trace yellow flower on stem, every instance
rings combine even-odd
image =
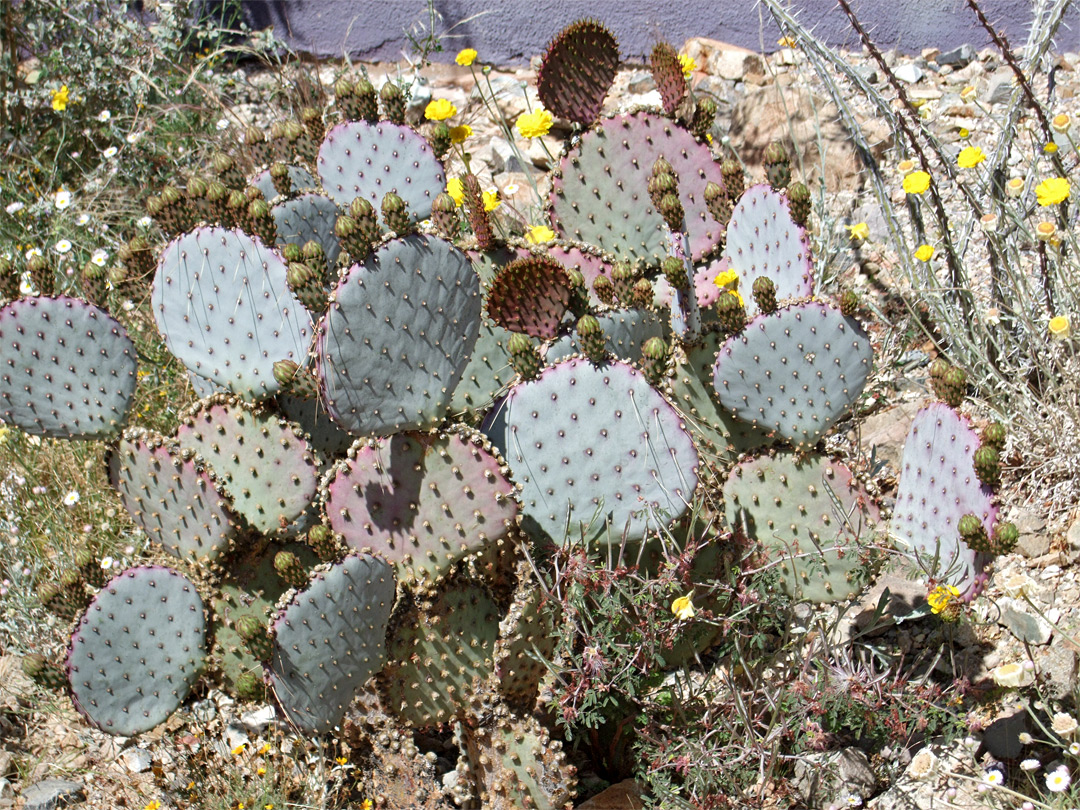
[[[556,238],[555,232],[549,227],[545,225],[538,225],[530,228],[526,234],[526,241],[530,244],[540,244],[552,241]]]
[[[937,615],[942,613],[947,610],[951,602],[960,598],[960,592],[955,586],[949,585],[941,585],[937,587],[928,595],[927,600],[933,614]]]
[[[435,99],[427,104],[424,115],[426,119],[434,121],[443,121],[452,117],[457,113],[457,108],[453,103],[446,99]]]
[[[680,620],[687,620],[693,618],[695,614],[695,610],[691,600],[692,596],[692,592],[686,596],[677,598],[672,602],[671,609],[673,614]]]
[[[981,148],[976,146],[968,146],[959,153],[957,160],[958,166],[965,169],[972,168],[976,166],[985,160],[985,156]]]
[[[730,269],[716,275],[714,279],[714,284],[722,290],[728,291],[732,291],[732,288],[737,287],[739,282],[738,271]]]
[[[678,58],[684,78],[689,79],[698,66],[695,60],[691,57],[681,53]]]
[[[145,806],[144,810],[160,810],[161,806],[161,802],[157,800],[153,800]]]
[[[902,186],[905,193],[918,195],[923,193],[929,188],[931,176],[926,172],[922,171],[915,171],[905,176]]]
[[[482,194],[483,207],[486,212],[492,211],[499,207],[501,200],[498,191],[493,189],[493,190],[484,191]]]
[[[243,753],[248,743],[241,743],[231,750],[234,756],[238,756]]]
[[[471,48],[466,48],[459,51],[455,58],[456,65],[465,66],[471,66],[477,58],[478,54],[476,50]]]
[[[450,128],[450,134],[451,142],[455,144],[461,144],[472,135],[472,127],[466,124]]]
[[[961,91],[960,96],[963,101],[966,102],[974,100],[977,94],[976,88],[971,85],[966,85]]]
[[[1048,221],[1042,221],[1037,224],[1035,231],[1036,237],[1039,241],[1051,241],[1054,237],[1057,231],[1055,223]]]
[[[1057,177],[1044,180],[1036,186],[1037,203],[1043,207],[1060,203],[1069,198],[1071,189],[1068,179],[1061,177]]]
[[[790,37],[786,36],[779,39],[776,43],[782,48],[794,48],[797,44],[795,40]]]
[[[1057,152],[1058,148],[1057,144],[1053,142],[1048,142],[1050,143],[1045,144],[1042,151],[1046,154],[1053,154]]]
[[[516,123],[517,128],[523,137],[532,139],[547,134],[552,127],[554,119],[552,113],[542,108],[539,108],[531,112],[520,115]]]
[[[360,810],[372,810],[373,804],[370,799],[366,799],[361,803]]]
[[[857,241],[864,241],[868,239],[870,235],[870,231],[866,222],[860,222],[852,225],[845,226],[849,232],[850,238]]]
[[[1049,323],[1049,330],[1051,337],[1057,340],[1064,340],[1070,337],[1071,331],[1070,322],[1068,317],[1059,315],[1051,319]]]
[[[1069,115],[1063,113],[1055,116],[1051,121],[1051,127],[1057,132],[1062,134],[1067,133],[1071,126],[1071,119]]]
[[[454,201],[457,207],[462,206],[464,199],[464,189],[462,179],[455,177],[448,180],[446,190],[449,195]]]
[[[914,257],[920,261],[928,261],[934,256],[934,248],[926,243],[918,247],[914,252]]]
[[[340,765],[345,766],[349,761],[347,757],[341,756],[342,757],[337,757],[335,761]]]
[[[966,128],[960,128],[958,132],[958,136],[962,139],[967,139],[970,135],[970,131]]]
[[[1016,177],[1008,179],[1005,188],[1007,196],[1014,198],[1019,198],[1023,193],[1025,185],[1025,182],[1023,178]]]
[[[52,108],[57,112],[65,110],[69,102],[69,91],[67,85],[63,85],[59,90],[55,91],[52,96]]]

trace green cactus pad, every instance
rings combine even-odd
[[[405,602],[395,615],[388,637],[387,648],[388,663],[376,680],[382,702],[388,711],[416,729],[447,722],[461,709],[467,707],[478,686],[486,681],[493,669],[494,646],[498,632],[499,618],[497,607],[485,589],[471,582],[451,581],[442,586],[429,604],[419,605]]]
[[[328,268],[335,271],[341,247],[334,230],[339,213],[338,207],[334,200],[324,195],[316,193],[306,193],[275,205],[270,211],[277,230],[277,245],[294,244],[302,247],[310,241],[316,241],[322,248]]]
[[[174,556],[189,561],[212,562],[228,549],[240,533],[227,496],[219,491],[199,460],[184,457],[161,437],[144,429],[129,429],[115,447],[108,450],[107,459],[110,482],[117,491],[125,508],[150,539]]]
[[[79,299],[64,297],[33,297],[15,300],[0,308],[0,420],[34,435],[71,439],[109,439],[121,433],[135,394],[137,363],[135,347],[123,326],[103,310]]]
[[[614,310],[595,316],[606,337],[606,349],[619,359],[629,363],[638,363],[642,357],[642,345],[652,337],[664,337],[667,331],[658,314],[645,310]],[[576,333],[558,339],[548,349],[544,359],[549,365],[574,354],[584,354]]]
[[[725,233],[708,212],[704,197],[704,187],[709,180],[723,186],[723,177],[707,146],[698,143],[691,134],[665,118],[645,112],[609,118],[582,136],[581,143],[562,160],[560,173],[554,177],[550,198],[552,226],[560,235],[596,246],[620,260],[656,266],[668,255],[668,233],[663,219],[651,203],[645,190],[652,167],[658,157],[667,158],[680,178],[678,195],[684,209],[692,257],[697,262],[715,252]]]
[[[307,434],[310,445],[323,460],[325,464],[343,456],[356,439],[341,429],[330,417],[322,403],[317,399],[304,399],[280,394],[276,399],[277,406],[285,417],[295,423]]]
[[[314,188],[318,186],[318,180],[303,166],[288,165],[288,176],[293,190]],[[251,179],[250,184],[259,190],[267,201],[274,200],[278,195],[268,168],[258,173]]]
[[[620,59],[618,42],[612,33],[599,22],[586,19],[570,24],[551,40],[541,61],[536,80],[538,95],[544,106],[556,116],[588,126],[599,116],[606,95],[616,75]]]
[[[545,369],[536,380],[516,384],[490,417],[484,429],[507,458],[513,477],[522,487],[523,514],[559,543],[565,538],[579,539],[583,533],[602,542],[618,542],[625,532],[629,539],[639,539],[652,527],[683,514],[697,483],[698,454],[675,409],[647,383],[640,371],[618,361],[599,367],[576,357]]]
[[[735,205],[727,230],[725,251],[730,267],[738,273],[744,290],[749,290],[757,277],[769,277],[775,285],[775,296],[779,300],[809,296],[813,291],[813,270],[809,240],[805,230],[794,221],[785,196],[762,183],[747,189]],[[744,295],[748,316],[752,317],[760,311],[750,295]]]
[[[797,600],[826,603],[849,599],[861,590],[869,573],[867,550],[881,527],[879,509],[845,464],[816,454],[801,458],[790,451],[742,462],[733,469],[724,487],[725,512],[732,527],[744,536],[763,545],[769,563],[778,564],[782,589]]]
[[[281,388],[273,376],[273,363],[286,358],[303,365],[313,331],[310,316],[285,283],[287,267],[281,256],[258,240],[238,230],[201,228],[171,241],[162,252],[151,293],[151,302],[157,326],[172,354],[191,370],[247,399],[273,395]]]
[[[903,454],[894,510],[890,528],[899,545],[909,556],[916,557],[938,577],[957,587],[970,600],[986,585],[987,576],[984,570],[991,555],[976,553],[959,538],[958,524],[963,515],[972,514],[981,519],[988,535],[993,536],[998,510],[991,489],[980,482],[974,468],[974,454],[981,444],[968,419],[942,403],[935,403],[919,411],[910,426]]]
[[[359,436],[430,427],[444,419],[455,387],[465,369],[479,332],[481,313],[480,283],[467,257],[450,244],[435,237],[416,235],[389,242],[343,275],[320,324],[317,346],[319,370],[328,411],[342,429]]]
[[[184,701],[204,666],[206,654],[206,621],[203,602],[194,584],[176,571],[156,565],[128,569],[111,580],[94,598],[80,620],[71,640],[67,658],[68,678],[76,707],[92,725],[112,735],[131,736],[151,729],[161,723]]]
[[[300,592],[278,613],[273,622],[274,653],[268,665],[268,679],[279,705],[290,721],[302,729],[315,734],[324,734],[340,723],[351,701],[371,675],[380,670],[385,660],[384,639],[393,604],[396,585],[391,567],[384,561],[368,555],[352,555],[318,573],[308,588]]]
[[[379,210],[385,193],[394,192],[406,203],[412,221],[417,222],[429,218],[433,200],[445,188],[446,180],[442,164],[435,156],[426,139],[409,127],[385,121],[373,124],[363,121],[352,121],[333,127],[327,134],[319,152],[317,168],[324,190],[341,206],[349,205],[355,197],[364,197]]]
[[[549,671],[544,662],[553,659],[556,643],[552,619],[544,605],[545,593],[534,584],[531,568],[528,563],[519,564],[518,587],[513,596],[509,612],[500,623],[500,632],[495,648],[495,673],[499,683],[499,689],[508,704],[527,712],[532,709],[536,701],[540,681]]]
[[[472,420],[481,418],[494,401],[514,379],[515,372],[510,363],[510,355],[507,345],[512,333],[486,318],[481,325],[478,338],[469,361],[454,392],[451,404],[451,413]]]
[[[458,433],[437,435],[404,433],[353,447],[348,459],[336,466],[324,485],[325,511],[331,527],[353,548],[369,550],[397,565],[401,580],[435,579],[445,575],[456,560],[499,543],[516,524],[518,508],[513,485],[504,474],[502,460],[491,451],[482,436],[461,428]]]
[[[857,322],[844,316],[837,310],[823,304],[812,302],[781,309],[773,314],[756,316],[742,332],[732,336],[720,349],[714,367],[714,386],[721,404],[742,421],[776,433],[797,446],[813,446],[841,418],[848,412],[863,390],[872,367],[872,348],[868,337]]]
[[[586,288],[589,292],[589,300],[594,306],[605,303],[598,298],[593,291],[593,285],[598,277],[605,275],[610,281],[613,267],[604,257],[601,251],[584,243],[576,243],[568,241],[561,241],[548,247],[548,255],[567,269],[579,271],[583,276]]]
[[[198,453],[210,467],[218,486],[231,497],[233,510],[259,531],[268,534],[284,530],[303,513],[316,494],[319,474],[318,463],[299,428],[266,409],[221,396],[197,403],[181,416],[182,423],[176,435],[181,448]]]

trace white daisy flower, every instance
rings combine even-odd
[[[54,195],[54,205],[59,211],[67,208],[72,204],[72,196],[71,192],[65,189],[62,189]]]
[[[13,202],[5,208],[6,213],[13,214],[23,209],[26,205],[22,202]]]
[[[71,490],[63,497],[63,504],[68,507],[74,507],[80,500],[80,493],[76,490]]]
[[[1019,767],[1026,772],[1030,772],[1038,769],[1041,764],[1038,759],[1031,758],[1022,760]]]
[[[223,118],[216,123],[216,127],[218,130],[222,130],[226,129],[230,126],[230,122],[228,120]]]
[[[109,121],[111,117],[111,112],[106,109],[100,112],[97,117],[98,121],[103,123]]]
[[[42,249],[34,247],[26,251],[25,255],[25,259],[28,261],[34,257],[42,255]]]
[[[1062,765],[1045,775],[1047,789],[1051,792],[1059,793],[1064,791],[1069,787],[1071,780],[1069,772],[1066,766]]]
[[[1002,772],[997,769],[990,769],[984,775],[984,783],[991,786],[1001,786],[1004,782],[1004,777]]]
[[[19,289],[22,296],[32,296],[37,293],[31,284],[28,277],[24,275],[21,279]]]
[[[65,254],[71,251],[72,247],[72,243],[66,239],[60,239],[54,246],[54,250],[58,253]]]
[[[118,148],[115,146],[111,146],[102,151],[103,157],[107,159],[114,157],[118,152]]]
[[[91,262],[97,266],[104,267],[108,258],[108,252],[103,249],[97,249],[92,253]]]
[[[84,213],[77,218],[76,223],[79,226],[85,226],[89,224],[91,219],[90,214]]]
[[[107,556],[101,559],[100,565],[103,570],[109,570],[113,567],[114,561],[111,556]]]
[[[138,227],[149,228],[152,224],[153,219],[149,216],[144,216],[138,219],[136,223]]]
[[[519,189],[518,185],[515,183],[509,183],[504,187],[503,192],[506,195],[511,196],[517,193]]]
[[[126,135],[126,140],[128,144],[133,144],[137,142],[141,137],[141,133],[137,132],[133,132]]]

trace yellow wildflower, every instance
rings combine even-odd
[[[1051,127],[1057,132],[1064,134],[1071,128],[1071,119],[1069,115],[1063,113],[1055,116],[1051,121]]]
[[[923,244],[916,249],[914,253],[915,258],[925,262],[930,260],[934,254],[934,248],[927,244]]]
[[[457,108],[453,103],[446,99],[435,99],[426,106],[424,115],[426,119],[434,121],[442,121],[450,118],[457,113]]]
[[[264,776],[266,773],[266,768],[261,766],[257,769],[257,775],[260,776]]]
[[[795,40],[790,37],[786,36],[779,39],[776,43],[782,48],[794,48],[797,44]]]
[[[691,600],[692,592],[683,597],[676,598],[671,605],[672,612],[679,620],[687,620],[693,618],[695,614],[695,610]]]
[[[678,58],[684,77],[689,79],[698,66],[695,60],[691,57],[681,53]]]
[[[845,226],[848,229],[851,240],[866,241],[870,235],[869,228],[866,222],[860,222],[856,224]]]
[[[1057,231],[1055,223],[1048,221],[1042,221],[1037,224],[1035,231],[1036,237],[1039,241],[1049,241],[1053,238]]]
[[[348,758],[344,756],[340,756],[342,757],[337,757],[335,761],[340,765],[344,765],[348,763]]]
[[[973,168],[985,160],[985,156],[980,147],[974,146],[968,146],[959,153],[957,160],[958,166],[965,169]]]
[[[714,284],[720,289],[728,291],[733,291],[729,288],[737,287],[739,282],[738,273],[736,270],[730,269],[716,275],[714,279]]]
[[[923,171],[915,171],[905,176],[902,186],[905,193],[912,194],[922,194],[929,188],[930,182],[930,175]]]
[[[976,88],[971,85],[967,85],[961,91],[960,96],[963,101],[967,102],[973,100],[977,94]]]
[[[232,751],[233,755],[236,756],[240,755],[245,749],[248,743],[242,743],[233,748]]]
[[[260,755],[264,755],[270,751],[271,747],[269,743],[266,743],[256,752]]]
[[[466,48],[459,51],[455,58],[456,63],[461,66],[471,66],[477,58],[478,54],[476,50],[471,48]]]
[[[950,603],[960,597],[960,592],[955,586],[949,585],[941,585],[937,587],[928,595],[927,600],[933,614],[940,614],[948,608]]]
[[[52,96],[52,108],[57,112],[65,110],[69,102],[69,91],[67,85],[63,85],[59,90],[55,91]]]
[[[472,133],[472,127],[466,124],[461,125],[450,128],[450,134],[451,142],[455,144],[462,144]]]
[[[370,799],[366,799],[361,803],[360,810],[372,810],[373,804]]]
[[[489,190],[483,192],[482,196],[483,206],[485,211],[488,212],[495,210],[502,203],[497,190]]]
[[[1045,144],[1042,151],[1046,154],[1052,154],[1057,152],[1058,148],[1057,144],[1053,142],[1048,142],[1050,143]]]
[[[156,800],[152,800],[145,806],[144,810],[160,810],[161,806],[160,801]]]
[[[916,167],[915,161],[910,159],[906,159],[898,163],[897,170],[905,177],[913,172]]]
[[[1071,331],[1069,317],[1059,315],[1051,319],[1049,323],[1049,330],[1051,337],[1057,340],[1064,340],[1070,337]]]
[[[517,120],[516,125],[521,135],[526,138],[533,138],[548,134],[554,122],[553,114],[541,107],[531,112],[520,115]]]
[[[1037,185],[1036,192],[1038,204],[1042,206],[1047,206],[1060,203],[1069,198],[1070,194],[1070,184],[1068,179],[1060,177],[1046,179]]]
[[[539,244],[549,242],[556,238],[555,232],[549,227],[545,225],[538,225],[530,228],[526,234],[526,241],[530,244]]]
[[[962,139],[967,139],[970,135],[970,131],[966,128],[961,128],[958,132],[959,137]]]
[[[459,207],[463,204],[464,198],[464,189],[462,179],[455,177],[448,180],[446,190],[450,197],[454,200],[455,204]]]

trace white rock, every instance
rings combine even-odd
[[[903,82],[910,84],[917,82],[923,77],[924,73],[919,67],[912,63],[908,62],[900,65],[894,69],[894,73],[897,79]]]
[[[233,722],[228,725],[223,733],[223,739],[231,751],[235,751],[239,746],[250,744],[250,738],[245,727],[237,723]]]
[[[150,769],[152,762],[152,755],[147,751],[140,748],[131,748],[122,752],[119,757],[119,760],[126,769],[132,773],[141,773]]]
[[[248,731],[254,734],[262,733],[274,721],[276,714],[274,708],[268,705],[252,711],[250,711],[241,716],[241,722]]]

